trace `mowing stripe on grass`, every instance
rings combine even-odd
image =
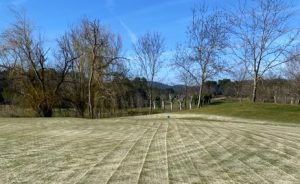
[[[139,183],[167,183],[169,182],[168,175],[168,168],[167,153],[167,148],[165,143],[168,126],[167,122],[163,122],[157,133],[154,137],[152,141],[145,161],[144,164],[139,181]]]
[[[156,130],[154,134],[152,136],[149,143],[148,142],[146,152],[145,154],[142,161],[142,164],[139,170],[137,179],[137,183],[140,183],[140,180],[141,176],[145,163],[147,156],[149,152],[150,146],[152,144],[154,136],[156,135],[158,131],[162,124],[161,122],[160,125]]]
[[[231,142],[234,141],[229,138],[220,144],[224,144],[224,146],[222,147],[232,148],[228,150],[235,150],[232,154],[237,156],[245,163],[254,169],[258,173],[264,177],[264,178],[273,183],[274,182],[289,182],[293,183],[298,180],[295,177],[276,166],[272,164],[269,160],[264,160],[267,159],[263,157],[260,155],[264,153],[259,152],[260,149],[255,147],[256,145],[257,147],[257,142],[253,141],[246,137],[237,134],[235,135],[243,137],[240,142]],[[226,136],[226,132],[222,131],[217,131],[216,135]],[[232,133],[232,131],[228,129],[228,132]],[[229,142],[230,146],[228,144]]]
[[[138,141],[133,148],[128,154],[128,155],[124,160],[120,166],[112,176],[108,182],[109,183],[138,183],[141,170],[142,170],[144,163],[144,161],[149,150],[149,148],[154,136],[158,130],[161,125],[161,123],[156,123],[154,128],[149,128],[147,132],[144,134],[142,138],[138,140]]]
[[[190,131],[185,124],[182,124],[181,129],[182,127],[182,131],[189,135],[190,139],[194,147],[195,146],[199,148],[198,152],[199,151],[202,151],[207,154],[206,155],[201,161],[207,163],[204,165],[208,165],[208,166],[205,171],[201,171],[206,174],[212,182],[217,182],[217,183],[221,182],[228,183],[233,183],[233,181],[232,179],[218,163],[216,159],[214,157],[206,148]]]
[[[184,183],[184,182],[188,183],[203,182],[208,182],[205,177],[198,172],[199,170],[195,165],[194,159],[195,160],[198,158],[191,152],[194,150],[188,148],[184,145],[178,129],[176,119],[175,121],[169,122],[170,131],[168,133],[168,145],[169,167],[169,172],[170,180],[179,182]]]
[[[298,138],[293,138],[294,137],[295,136],[287,135],[284,136],[284,132],[276,132],[276,135],[270,133],[270,130],[266,131],[263,131],[261,127],[246,126],[248,127],[246,128],[245,128],[242,126],[233,126],[234,127],[237,129],[237,127],[242,128],[238,130],[245,131],[247,131],[252,134],[269,139],[271,137],[273,138],[269,141],[276,139],[276,142],[280,141],[280,143],[287,144],[291,145],[291,148],[296,149],[299,151],[300,150],[300,146],[296,143],[299,143],[300,141],[300,136],[298,140]],[[228,124],[228,126],[232,126],[232,125]],[[270,136],[265,136],[263,135],[268,135]],[[258,134],[256,133],[261,132]],[[292,137],[292,138],[293,139],[289,138]]]
[[[280,149],[280,147],[278,147],[278,144],[284,147],[284,145],[277,142],[271,141],[271,139],[267,139],[266,137],[260,135],[260,134],[237,128],[230,128],[232,129],[224,128],[232,132],[237,134],[239,136],[245,137],[246,139],[250,139],[255,142],[255,143],[260,149],[265,150],[262,155],[263,156],[268,160],[269,158],[273,158],[280,157],[281,163],[287,165],[287,169],[289,170],[293,168],[296,170],[298,164],[299,165],[300,164],[299,159],[299,155],[297,155],[298,152],[294,150],[295,155],[289,154],[291,153],[286,153],[285,151]],[[247,134],[243,134],[240,132],[247,132]],[[279,162],[275,162],[276,165]],[[272,164],[274,161],[271,160]],[[284,165],[282,166],[285,167]]]
[[[127,136],[127,137],[110,152],[98,162],[89,169],[85,174],[79,181],[81,181],[77,183],[93,183],[97,182],[102,183],[107,183],[115,171],[126,157],[131,149],[132,149],[137,142],[145,133],[148,129],[145,130],[134,134],[131,134]]]
[[[207,145],[207,149],[212,152],[215,157],[218,158],[218,162],[224,167],[226,168],[226,171],[235,182],[242,183],[245,181],[250,181],[254,183],[269,183],[266,179],[261,176],[250,167],[246,164],[237,158],[230,152],[220,144],[220,140],[221,141],[228,138],[222,136],[209,133],[204,130],[208,128],[206,127],[200,126],[197,128],[193,127],[192,131],[194,135],[195,134],[201,134],[203,133],[210,137],[211,137],[213,144]],[[213,141],[214,137],[219,137],[223,138],[218,141]],[[196,137],[200,138],[199,136]]]

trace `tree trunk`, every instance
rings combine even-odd
[[[156,108],[156,104],[154,100],[153,102],[153,108],[155,111]]]
[[[151,83],[150,90],[150,105],[149,103],[150,107],[150,111],[149,114],[153,113],[152,112],[153,107],[152,106],[152,97],[153,99],[152,94],[152,85]]]
[[[285,104],[289,103],[287,101],[287,96],[285,96]]]
[[[94,67],[92,67],[91,72],[90,79],[89,77],[88,90],[88,106],[89,112],[89,116],[92,120],[94,117],[93,101],[93,99],[92,85],[94,72]]]
[[[50,107],[46,104],[41,104],[40,106],[39,104],[38,111],[39,115],[42,117],[52,117],[53,111],[51,107]]]
[[[94,118],[94,114],[93,111],[94,111],[92,102],[93,100],[92,101],[92,96],[90,87],[89,87],[88,102],[89,112],[89,116],[92,120]]]
[[[43,111],[43,117],[52,117],[53,112],[52,109],[45,109],[47,110]]]
[[[202,97],[203,85],[204,81],[202,81],[202,84],[201,82],[199,90],[198,101],[197,108],[201,108],[202,106]]]
[[[182,109],[182,102],[180,101],[179,103],[180,107],[180,112]]]
[[[257,77],[255,77],[253,81],[253,85],[252,98],[252,102],[255,103],[257,99]]]
[[[165,110],[165,107],[164,100],[162,100],[162,110]]]
[[[189,104],[189,108],[191,111],[192,107],[192,100]]]
[[[81,107],[80,106],[76,107],[76,109],[77,113],[80,118],[84,118],[84,107]]]
[[[172,112],[173,108],[173,104],[174,103],[170,102],[170,109]]]
[[[185,111],[187,108],[187,104],[188,90],[188,86],[189,85],[185,84],[185,96],[184,101]]]
[[[149,114],[151,114],[152,111],[152,100],[151,100],[151,97],[150,98],[149,102],[150,103],[149,106],[150,106],[150,109],[149,109]],[[151,95],[150,95],[151,96]]]

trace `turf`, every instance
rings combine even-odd
[[[296,125],[292,126],[273,124],[263,124],[250,122],[242,123],[236,121],[203,119],[199,120],[188,119],[190,115],[171,114],[171,118],[167,118],[166,114],[98,120],[89,120],[66,118],[43,119],[35,118],[0,119],[0,183],[130,183],[264,183],[300,183],[300,126]]]
[[[185,113],[194,113],[209,114],[236,117],[251,119],[258,120],[263,120],[279,122],[284,123],[293,123],[300,124],[300,105],[285,105],[281,104],[261,103],[242,102],[236,101],[222,100],[224,101],[217,101],[213,103],[200,109],[195,109],[182,112]]]

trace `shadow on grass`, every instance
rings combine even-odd
[[[220,105],[224,103],[223,99],[221,102],[221,100],[219,101],[215,101],[210,103],[210,105]]]

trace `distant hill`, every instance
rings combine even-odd
[[[180,91],[185,90],[185,86],[183,85],[175,85],[171,87],[176,91]]]
[[[184,90],[185,86],[183,85],[178,84],[176,85],[170,85],[159,82],[153,82],[153,86],[154,88],[163,90],[172,88],[175,92],[181,91]]]
[[[172,88],[172,86],[162,83],[158,82],[153,82],[153,87],[159,89],[165,89]]]

